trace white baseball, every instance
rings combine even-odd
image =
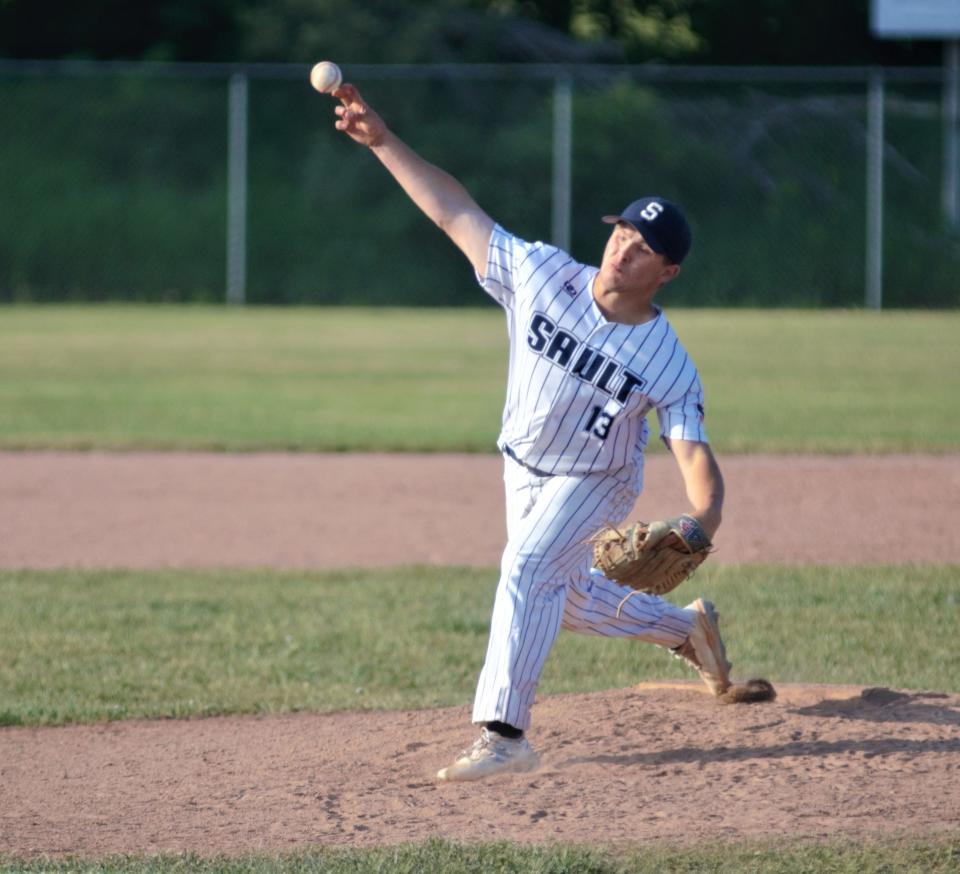
[[[310,75],[310,81],[313,88],[322,93],[330,93],[338,89],[342,82],[342,74],[340,69],[335,63],[328,61],[321,61],[313,66]]]

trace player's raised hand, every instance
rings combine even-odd
[[[332,94],[342,102],[334,109],[338,119],[335,124],[335,128],[345,133],[355,141],[371,148],[381,143],[386,136],[387,128],[380,116],[364,101],[354,85],[344,84]]]

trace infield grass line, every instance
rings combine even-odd
[[[50,725],[101,720],[368,709],[418,709],[469,704],[482,662],[497,575],[495,569],[416,567],[329,572],[261,571],[1,571],[0,582],[0,725]],[[868,685],[960,692],[960,650],[954,644],[960,621],[959,567],[914,565],[862,567],[707,566],[673,595],[679,604],[702,592],[716,602],[736,677],[764,676],[773,681]],[[630,687],[644,680],[692,679],[692,671],[664,650],[643,643],[562,633],[547,663],[539,691],[543,695]]]
[[[461,844],[435,839],[420,843],[360,849],[309,849],[293,853],[206,857],[191,855],[115,856],[94,862],[76,858],[30,861],[0,860],[0,872],[10,874],[168,874],[191,871],[200,874],[420,874],[660,874],[844,874],[950,874],[960,869],[960,840],[948,837],[941,839],[909,838],[898,840],[803,842],[720,842],[681,848],[646,843],[642,846],[615,848],[594,847],[555,843],[536,846],[523,846],[506,842]]]
[[[342,451],[493,451],[505,393],[507,350],[503,313],[497,308],[469,309],[231,308],[192,306],[11,306],[0,308],[0,449],[160,449]],[[960,311],[899,312],[668,309],[667,314],[699,367],[706,388],[708,433],[720,452],[960,452]]]

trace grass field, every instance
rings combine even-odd
[[[493,451],[507,366],[503,316],[498,310],[231,309],[194,307],[16,307],[0,310],[0,449],[113,449]],[[384,572],[0,571],[0,727],[147,717],[464,705],[470,700],[484,650],[496,570],[408,566]],[[668,313],[706,381],[710,435],[720,452],[960,452],[960,312],[686,311]],[[697,588],[717,598],[732,659],[741,671],[783,682],[848,683],[960,691],[960,652],[954,644],[960,613],[957,567],[707,567],[697,575]],[[808,844],[609,848],[432,842],[367,850],[312,850],[292,855],[205,859],[179,856],[25,862],[0,857],[0,872],[78,871],[105,872],[488,872],[625,874],[629,872],[960,872],[960,844],[955,837],[938,841]],[[681,663],[649,646],[563,634],[547,665],[542,694],[626,687],[640,680],[691,676]]]
[[[496,570],[411,567],[382,572],[0,571],[0,725],[46,725],[93,720],[312,710],[418,708],[468,703],[483,650]],[[869,684],[960,691],[960,653],[953,644],[960,608],[954,567],[706,567],[698,575],[698,586],[721,602],[730,655],[742,670],[784,681]],[[39,861],[0,860],[2,872],[220,872],[224,874],[413,872],[555,874],[776,872],[780,874],[932,872],[960,871],[960,845],[955,837],[858,842],[738,842],[682,847],[663,846],[609,847],[428,842],[371,849],[313,849],[292,854],[208,858],[170,855]],[[650,646],[561,634],[541,685],[544,694],[626,687],[641,679],[688,677],[690,672],[665,653]]]
[[[45,724],[138,717],[167,717],[308,710],[423,708],[469,703],[484,651],[496,570],[413,567],[387,572],[0,572],[0,724]],[[851,568],[713,566],[698,573],[696,590],[709,592],[721,608],[731,657],[743,676],[760,675],[777,682],[846,683],[960,691],[960,651],[952,643],[960,618],[956,568],[931,566]],[[691,678],[691,672],[663,651],[648,645],[562,634],[542,677],[542,694],[630,687],[642,679]]]
[[[279,871],[288,874],[513,874],[756,874],[763,871],[785,874],[947,874],[960,869],[960,840],[946,840],[939,842],[890,842],[867,846],[839,842],[825,845],[775,846],[749,843],[680,849],[647,846],[623,851],[573,846],[520,847],[506,843],[464,845],[435,841],[414,845],[364,850],[321,850],[285,856],[248,856],[237,859],[170,856],[107,859],[99,863],[71,860],[0,864],[0,871],[60,874],[176,874],[185,870],[209,874],[266,874]]]
[[[492,451],[500,419],[506,371],[506,343],[503,315],[496,307],[482,310],[236,309],[193,307],[16,307],[3,308],[0,320],[0,448],[171,448],[226,449]],[[768,311],[680,310],[668,314],[699,366],[707,389],[708,425],[715,446],[722,452],[829,452],[956,451],[960,446],[960,312]]]

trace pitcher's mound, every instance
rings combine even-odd
[[[436,784],[434,773],[475,738],[466,708],[408,712],[375,712],[115,723],[45,729],[8,728],[0,731],[0,760],[3,764],[0,853],[94,855],[188,851],[204,855],[301,848],[314,844],[352,846],[419,841],[435,835],[457,841],[498,840],[602,843],[664,841],[677,844],[744,838],[888,837],[895,834],[929,835],[954,829],[960,818],[960,695],[887,689],[778,684],[775,702],[725,707],[704,693],[699,682],[645,683],[622,691],[545,697],[535,708],[530,740],[544,760],[540,771],[471,784]]]

